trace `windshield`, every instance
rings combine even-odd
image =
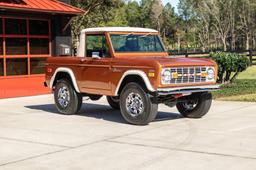
[[[115,51],[115,52],[120,53],[125,52],[123,53],[134,52],[164,52],[164,49],[162,44],[160,40],[158,35],[148,35],[140,34],[142,35],[126,34],[112,34],[111,37],[112,44]]]

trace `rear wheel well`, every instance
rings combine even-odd
[[[55,86],[58,80],[64,79],[68,80],[71,84],[73,87],[73,83],[70,75],[66,72],[58,72],[55,77],[53,84],[53,88]]]
[[[139,84],[143,89],[144,90],[146,91],[144,92],[148,92],[148,90],[144,81],[142,77],[138,75],[129,75],[125,77],[122,82],[118,90],[118,93],[116,94],[120,95],[122,91],[126,84],[127,85],[129,83],[133,82]]]

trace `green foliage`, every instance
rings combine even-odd
[[[168,47],[169,44],[174,44],[175,42],[175,35],[174,37],[177,28],[176,26],[177,20],[174,8],[170,3],[167,3],[164,8],[163,11],[163,19],[162,30],[163,40],[166,46]]]
[[[184,30],[188,29],[185,34],[195,33],[195,39],[197,44],[203,49],[222,49],[223,51],[239,49],[249,50],[250,49],[256,48],[256,45],[251,42],[256,40],[254,36],[256,27],[256,1],[254,0],[180,0],[178,8],[179,8],[179,14],[183,21],[180,27],[180,29]],[[185,35],[182,40],[189,44],[193,43],[192,39],[187,39]]]
[[[245,101],[256,102],[256,80],[255,76],[256,72],[256,68],[255,66],[251,66],[253,67],[250,67],[245,71],[240,74],[239,75],[233,82],[234,83],[225,84],[221,86],[221,90],[213,92],[214,99],[226,100],[237,101]]]
[[[159,30],[163,38],[163,41],[169,49],[192,48],[205,50],[216,49],[233,49],[244,49],[248,50],[256,47],[255,43],[256,39],[255,33],[256,27],[256,0],[179,0],[179,13],[175,13],[173,6],[168,2],[164,7],[160,0],[71,0],[72,5],[76,6],[85,10],[86,12],[84,15],[76,17],[72,23],[72,30],[74,38],[77,41],[79,33],[82,29],[90,27],[109,26],[126,26],[152,28]]]
[[[112,18],[111,19],[106,21],[105,23],[104,21],[99,24],[99,26],[103,27],[106,26],[127,26],[128,22],[126,18],[125,7],[121,7],[118,9],[113,9],[113,11],[112,11],[114,15],[110,17]]]
[[[215,99],[220,98],[232,96],[246,95],[249,94],[256,94],[256,79],[246,80],[248,79],[237,79],[232,83],[223,85],[219,91],[213,92],[214,96]]]
[[[121,0],[88,0],[84,1],[78,0],[71,0],[72,5],[76,6],[85,10],[86,11],[84,15],[79,16],[74,19],[72,23],[72,32],[75,38],[77,39],[79,34],[82,29],[92,27],[96,27],[110,25],[115,25],[110,22],[116,22],[116,25],[125,25],[126,23],[125,19],[123,16],[124,11],[123,11],[122,7],[124,6],[124,2]],[[121,12],[121,17],[120,15]]]
[[[173,7],[168,3],[164,8],[159,0],[141,0],[140,3],[138,1],[124,0],[88,0],[84,1],[78,0],[71,0],[72,5],[76,6],[85,10],[86,12],[84,15],[76,17],[72,23],[72,30],[74,41],[78,41],[78,37],[81,30],[86,28],[93,27],[116,26],[122,26],[141,27],[158,29],[161,33],[164,38],[164,42],[168,45],[170,43],[174,43],[174,35],[176,31],[176,16]]]
[[[242,71],[246,70],[249,65],[249,60],[246,56],[237,54],[235,53],[217,52],[215,53],[210,53],[210,58],[217,62],[218,66],[218,82],[219,82],[223,83],[232,81],[237,77],[238,73],[242,72]],[[232,75],[233,73],[233,77]]]
[[[131,1],[130,3],[129,1],[125,7],[125,12],[127,23],[128,21],[127,25],[134,27],[138,27],[142,26],[143,19],[142,18],[142,11],[141,7],[138,3],[137,1]]]
[[[252,66],[250,67],[245,71],[243,72],[238,75],[237,79],[256,79],[256,66]]]

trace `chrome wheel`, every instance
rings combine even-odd
[[[189,101],[182,103],[183,107],[187,110],[192,110],[197,106],[198,102],[198,100],[192,100],[194,101]]]
[[[144,104],[142,98],[138,93],[133,93],[133,92],[129,94],[126,99],[126,109],[129,114],[133,117],[137,117],[138,116],[142,113],[144,112]]]
[[[66,108],[70,103],[70,93],[67,87],[64,86],[62,87],[58,90],[58,103],[59,103],[61,107]]]

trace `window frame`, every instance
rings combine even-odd
[[[21,74],[19,75],[20,74],[15,75],[17,74],[12,74],[8,75],[7,72],[8,74],[8,65],[6,68],[6,76],[8,77],[25,76],[28,74],[28,61],[29,58],[25,57],[23,58],[6,58],[6,62],[7,64],[7,60],[23,60],[24,58],[25,62],[23,62],[27,64],[26,65],[27,68],[23,69],[25,70],[26,74]],[[14,71],[13,69],[12,71]]]
[[[108,56],[104,57],[100,57],[103,59],[113,58],[111,57],[113,57],[112,52],[112,50],[109,39],[108,34],[103,32],[100,32],[96,33],[98,32],[94,32],[92,33],[86,33],[85,36],[85,48],[84,53],[85,57],[89,58],[93,58],[92,57],[88,57],[87,54],[87,45],[88,45],[87,41],[87,37],[90,36],[96,36],[98,35],[103,36],[105,37],[106,45],[108,49]]]
[[[3,74],[0,74],[0,77],[3,77],[4,76],[4,58],[3,57],[0,57],[0,61],[2,60],[2,63],[0,62],[1,65],[0,65],[0,67],[3,67],[2,69],[2,72]],[[2,65],[2,66],[1,66]]]
[[[2,35],[0,32],[0,38],[3,38],[3,55],[0,54],[0,58],[3,59],[3,66],[4,74],[2,77],[0,74],[0,78],[4,78],[21,77],[27,77],[42,76],[46,75],[44,73],[40,74],[31,74],[31,66],[30,59],[33,58],[44,58],[46,59],[52,56],[52,48],[51,29],[51,19],[47,17],[47,18],[26,17],[3,16],[1,15],[0,18],[2,21],[2,31]],[[27,54],[23,55],[24,54],[18,55],[7,55],[6,52],[6,39],[8,38],[26,38],[27,40]],[[18,58],[26,58],[27,60],[27,73],[29,73],[25,75],[21,75],[9,76],[7,74],[7,69],[6,60],[9,59],[13,59]],[[22,19],[26,20],[26,30],[27,34],[24,35],[6,34],[5,27],[5,20],[8,19]],[[31,54],[30,49],[30,39],[33,39],[31,38],[48,39],[49,48],[49,53],[47,54]],[[48,35],[30,35],[29,26],[30,26],[29,22],[34,20],[38,20],[47,21],[48,23]]]
[[[4,27],[4,31],[5,29],[4,35],[5,35],[10,37],[20,35],[18,36],[23,37],[25,38],[28,33],[27,30],[28,32],[27,27],[27,20],[28,19],[24,18],[16,17],[18,18],[14,17],[4,17],[4,25],[3,23]],[[25,27],[25,31],[24,29],[25,33],[24,34],[12,33],[5,33],[7,32],[6,29],[7,24],[6,20],[22,20],[26,23],[23,23],[26,25],[24,25]]]
[[[157,41],[158,39],[159,44],[163,50],[164,51],[117,51],[114,47],[114,43],[113,45],[112,38],[110,37],[114,36],[123,35],[127,35],[131,33],[111,33],[109,34],[111,43],[114,51],[114,53],[118,54],[137,53],[143,53],[147,54],[154,53],[166,53],[166,50],[160,37],[159,34],[149,33],[151,34],[147,33],[144,34],[148,34],[152,36],[153,36],[155,42],[157,38]],[[132,34],[137,36],[142,35],[145,33],[132,33]],[[139,46],[139,39],[137,39],[137,42]],[[156,43],[155,44],[156,46]]]

